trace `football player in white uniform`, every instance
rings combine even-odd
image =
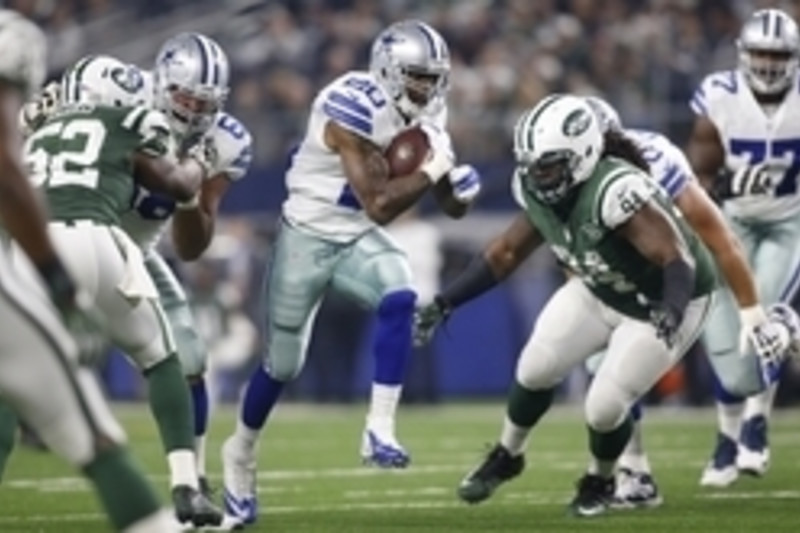
[[[16,241],[29,260],[12,261],[7,241],[0,251],[0,321],[6,333],[0,336],[0,394],[9,406],[39,433],[49,448],[82,471],[93,484],[114,529],[134,533],[158,533],[174,531],[168,515],[161,510],[155,493],[142,474],[131,463],[123,446],[124,433],[112,416],[91,374],[77,365],[77,349],[59,316],[73,323],[80,315],[76,288],[57,254],[48,234],[46,216],[23,170],[21,140],[15,116],[24,98],[24,90],[35,90],[43,79],[45,70],[45,37],[38,28],[13,11],[0,10],[0,97],[4,111],[0,120],[0,211],[6,236]]]
[[[446,113],[445,95],[450,68],[448,47],[442,37],[428,25],[414,20],[394,23],[379,34],[373,43],[369,71],[350,71],[321,89],[311,107],[306,134],[293,156],[286,177],[289,194],[285,202],[264,293],[267,342],[264,365],[254,372],[247,388],[235,433],[223,445],[225,501],[228,512],[250,522],[256,519],[256,445],[261,430],[287,382],[295,378],[302,368],[317,308],[326,290],[338,290],[376,312],[377,324],[373,348],[375,367],[369,411],[362,436],[361,455],[364,461],[385,468],[403,468],[409,463],[409,455],[395,438],[395,416],[411,344],[412,322],[416,298],[406,257],[382,227],[419,200],[435,184],[450,183],[454,199],[461,203],[441,202],[451,216],[461,216],[480,190],[479,174],[469,166],[456,167],[444,125]],[[428,159],[413,174],[390,179],[383,152],[398,132],[422,124],[432,144]]]
[[[738,362],[738,368],[731,367],[719,379],[730,383],[730,388],[737,388],[737,381],[759,381],[761,375],[769,376],[773,365],[788,355],[787,346],[780,342],[780,334],[772,323],[781,322],[790,327],[798,321],[794,313],[787,305],[774,306],[767,313],[759,303],[755,280],[749,267],[741,243],[726,223],[723,215],[697,181],[687,159],[681,150],[661,134],[646,130],[623,128],[618,113],[606,101],[596,97],[586,97],[589,103],[598,115],[605,131],[612,130],[630,139],[637,145],[650,168],[650,175],[657,181],[673,200],[683,216],[710,250],[738,305],[742,323],[740,334],[740,350],[744,355],[733,362]],[[615,506],[624,508],[653,507],[661,504],[662,498],[652,475],[649,462],[643,445],[641,431],[641,405],[637,402],[632,409],[634,424],[631,439],[619,460]],[[599,354],[588,361],[587,367],[592,374],[597,370],[604,354]],[[700,341],[693,346],[698,353],[706,353]]]
[[[738,41],[739,65],[736,70],[713,73],[705,78],[690,102],[696,117],[687,153],[701,183],[718,194],[729,224],[744,246],[756,279],[761,300],[767,304],[790,301],[800,283],[800,196],[798,192],[798,175],[800,171],[800,85],[798,75],[800,40],[797,24],[785,13],[774,8],[756,11],[743,25]],[[731,390],[727,367],[738,368],[737,336],[731,334],[746,317],[739,313],[730,292],[722,291],[705,333],[711,359],[716,368],[719,430],[716,447],[700,481],[703,486],[726,486],[734,482],[740,472],[762,476],[770,461],[767,434],[769,416],[777,384],[773,383],[762,393],[763,382],[754,379]]]
[[[205,443],[209,412],[209,402],[204,376],[207,350],[198,332],[184,290],[156,248],[157,244],[170,221],[172,239],[178,256],[185,261],[195,260],[207,249],[213,236],[218,207],[230,185],[245,175],[252,160],[252,138],[246,127],[223,109],[228,92],[229,68],[227,57],[217,42],[202,34],[184,33],[167,40],[158,52],[152,75],[155,101],[153,105],[167,114],[173,133],[184,150],[200,143],[212,151],[215,167],[203,184],[198,196],[188,203],[177,203],[170,198],[139,188],[133,203],[133,210],[122,218],[122,227],[143,250],[146,267],[155,284],[175,338],[181,363],[192,393],[194,413],[195,449],[201,488],[208,496],[210,492],[206,474]]]

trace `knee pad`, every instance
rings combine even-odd
[[[207,353],[205,345],[198,333],[188,307],[183,306],[164,309],[173,332],[178,355],[184,375],[188,377],[198,377],[204,374],[206,367],[206,359]]]
[[[615,383],[608,380],[595,380],[590,387],[585,400],[585,415],[588,426],[598,432],[605,433],[614,430],[625,420],[635,400]]]

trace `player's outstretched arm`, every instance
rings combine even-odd
[[[423,345],[429,341],[439,323],[443,320],[456,308],[488,291],[504,280],[520,266],[543,241],[543,238],[525,213],[520,213],[504,233],[493,239],[488,245],[452,283],[436,296],[433,303],[418,310],[415,318],[414,341],[416,345]]]
[[[389,167],[378,146],[366,139],[349,131],[333,121],[328,121],[324,132],[325,142],[330,149],[339,154],[347,179],[360,203],[369,217],[378,224],[383,225],[388,224],[400,214],[416,203],[429,188],[452,168],[452,161],[443,161],[443,154],[433,153],[433,164],[427,163],[418,171],[401,179],[389,180]]]
[[[180,202],[188,202],[193,201],[207,173],[208,166],[193,157],[187,157],[178,162],[176,162],[168,156],[154,156],[146,152],[135,152],[133,159],[134,171],[137,181],[150,191],[164,194]]]
[[[739,239],[728,227],[719,209],[705,192],[697,183],[692,180],[674,200],[686,219],[712,253],[720,269],[740,308],[745,309],[759,304],[759,298],[756,284]]]

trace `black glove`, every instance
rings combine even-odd
[[[413,340],[414,346],[419,347],[423,346],[430,342],[439,324],[446,320],[449,315],[451,310],[444,300],[437,296],[432,303],[417,309],[414,316],[413,335]]]
[[[668,348],[672,348],[675,341],[675,335],[683,320],[683,313],[671,305],[661,302],[653,305],[650,314],[650,320],[656,330],[657,337],[663,340]]]
[[[721,172],[715,184],[715,188],[714,195],[721,200],[746,196],[770,194],[774,188],[773,180],[765,164],[759,164],[757,165],[740,167],[738,170],[734,171],[725,170]]]
[[[78,291],[71,277],[64,267],[60,260],[56,258],[44,264],[37,265],[37,268],[44,281],[51,299],[62,316],[65,320],[71,315],[78,311],[77,298]]]

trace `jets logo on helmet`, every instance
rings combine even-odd
[[[600,159],[604,146],[603,134],[598,119],[585,99],[573,96],[556,94],[545,98],[535,107],[522,115],[515,126],[514,147],[517,166],[516,175],[525,190],[544,204],[556,204],[568,197],[574,186],[588,180]]]
[[[113,57],[102,55],[87,56],[79,60],[63,74],[61,82],[61,105],[71,105],[82,104],[129,107],[146,104],[149,96],[146,90],[143,75],[139,68],[134,65],[125,63]]]
[[[796,79],[800,62],[800,35],[797,24],[789,15],[779,9],[763,9],[752,14],[742,27],[737,43],[739,55],[739,67],[751,88],[758,93],[773,94],[787,89]]]
[[[415,118],[424,110],[435,112],[431,105],[442,105],[442,99],[449,85],[450,59],[448,47],[441,35],[425,23],[418,21],[404,21],[393,24],[380,33],[373,43],[370,61],[370,70],[401,112],[409,118]]]
[[[223,107],[229,91],[229,65],[227,57],[221,47],[209,37],[196,33],[183,33],[166,41],[157,55],[154,71],[154,83],[156,106],[167,114],[173,131],[183,139],[202,135],[212,126],[218,113]]]

